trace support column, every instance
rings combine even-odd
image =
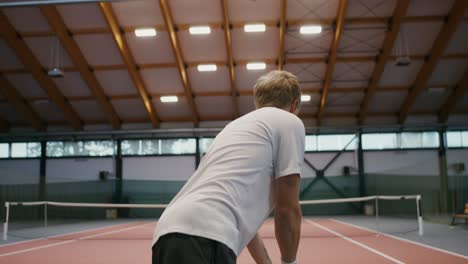
[[[196,146],[195,163],[195,168],[197,169],[199,165],[201,160],[200,145],[200,139],[198,136],[196,139]]]
[[[41,154],[40,158],[39,177],[39,195],[38,199],[39,201],[43,201],[47,199],[46,186],[46,141],[41,141]]]
[[[444,130],[440,130],[439,133],[439,145],[438,154],[439,164],[440,186],[439,198],[440,206],[440,212],[444,214],[449,212],[448,211],[448,181],[447,168],[446,147],[445,140],[444,136],[445,132]]]
[[[47,193],[46,172],[46,149],[47,145],[45,140],[40,142],[41,146],[41,151],[39,171],[38,201],[43,201],[47,200]],[[45,216],[44,211],[42,207],[40,207],[37,212],[38,218],[39,219],[43,219]]]
[[[366,196],[366,188],[364,164],[364,160],[362,144],[362,131],[358,131],[357,134],[358,144],[357,153],[358,165],[359,185],[359,196],[362,197]]]
[[[123,189],[122,191],[123,180],[122,182],[123,177],[122,172],[122,158],[121,143],[121,139],[117,140],[117,152],[115,156],[115,178],[116,176],[115,185],[115,189],[114,202],[117,203],[121,203],[122,201]]]

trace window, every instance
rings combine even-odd
[[[400,148],[418,148],[422,146],[422,133],[404,132],[399,134],[400,138]]]
[[[397,134],[395,133],[376,133],[374,134],[363,134],[362,137],[362,145],[363,149],[372,149],[376,150],[383,149],[395,149],[398,147],[397,140]]]
[[[439,133],[437,132],[423,132],[422,135],[422,147],[425,148],[437,148],[440,146],[439,137]]]
[[[63,142],[55,141],[47,142],[47,157],[62,157],[85,156],[110,156],[114,155],[115,151],[114,141],[110,140],[99,140],[95,141],[67,141]]]
[[[84,141],[83,146],[84,152],[83,150],[84,155],[89,156],[110,156],[114,155],[114,142],[111,140],[101,140],[99,141]]]
[[[173,154],[194,154],[196,151],[196,139],[161,139],[157,140],[122,140],[122,155],[150,155]]]
[[[161,150],[160,154],[195,154],[196,152],[196,140],[194,139],[162,139],[164,140],[160,140],[161,148]]]
[[[305,139],[305,151],[317,151],[317,136],[313,135],[307,135]]]
[[[23,157],[27,157],[27,143],[12,143],[11,152],[11,157],[19,158]]]
[[[160,144],[159,145],[159,140],[123,140],[121,144],[122,152],[123,155],[152,155],[159,154],[160,152],[159,148]]]
[[[84,150],[83,142],[81,141],[78,142],[74,141],[68,141],[64,142],[63,143],[63,156],[83,156],[85,155]]]
[[[450,131],[446,133],[446,143],[447,147],[457,148],[462,147],[468,147],[468,131]]]
[[[64,154],[64,144],[63,142],[55,141],[50,141],[52,142],[47,142],[46,147],[46,155],[49,157],[62,157]]]
[[[28,143],[27,144],[27,157],[40,157],[41,155],[41,143],[37,142],[30,142]]]
[[[462,133],[461,131],[462,142],[462,146],[464,147],[468,147],[468,131],[463,131]]]
[[[463,146],[462,141],[462,136],[461,132],[457,131],[451,131],[446,133],[446,143],[447,147],[459,147]]]
[[[213,142],[214,140],[214,138],[200,138],[199,142],[200,146],[200,152],[202,153],[206,153]]]
[[[342,150],[348,144],[349,144],[347,148],[345,149],[349,150],[356,149],[356,145],[357,141],[354,134],[348,134],[344,135],[319,135],[318,138],[318,150],[321,151],[325,151]],[[350,141],[354,141],[351,144],[350,143],[349,145]]]
[[[29,158],[40,157],[41,153],[41,144],[38,142],[14,142],[16,143],[11,143],[11,157],[14,158]]]
[[[0,158],[8,158],[9,156],[9,144],[7,143],[0,143]]]

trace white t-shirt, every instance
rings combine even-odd
[[[176,232],[203,237],[218,241],[229,247],[238,255],[253,237],[274,207],[273,192],[273,183],[276,178],[293,174],[300,174],[301,168],[304,158],[305,129],[302,121],[296,116],[284,110],[272,107],[263,107],[235,120],[225,127],[217,136],[195,172],[165,210],[158,222],[154,235],[153,244],[163,235]]]

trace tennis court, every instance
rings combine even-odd
[[[349,208],[376,205],[372,214],[357,214],[353,213],[331,216],[303,216],[301,238],[298,261],[302,263],[468,263],[467,250],[464,246],[468,239],[468,231],[458,227],[452,230],[443,224],[424,223],[418,214],[420,196],[411,196],[376,196],[341,199],[302,200],[301,205],[304,214],[325,207]],[[149,263],[151,259],[151,247],[152,237],[156,224],[156,220],[141,217],[147,214],[158,214],[165,208],[166,204],[110,204],[82,203],[28,202],[14,203],[9,202],[7,212],[8,218],[3,227],[4,239],[0,246],[0,263],[95,263]],[[269,218],[262,226],[259,232],[274,263],[279,263],[280,255],[275,236],[273,219]],[[27,214],[27,211],[37,213],[38,209],[44,214],[43,219],[32,221],[15,215]],[[387,213],[388,207],[414,207],[411,214],[399,212]],[[241,264],[254,263],[249,253],[245,249],[237,260]],[[124,218],[117,218],[116,214],[122,214],[122,208],[130,215],[136,215],[140,217]],[[93,215],[106,214],[105,218],[86,217],[86,212]],[[85,217],[73,218],[67,216],[76,215],[76,211]],[[438,245],[437,238],[446,241]]]
[[[302,235],[298,258],[299,263],[449,263],[454,264],[468,263],[468,257],[458,254],[414,242],[389,235],[379,234],[370,230],[335,219],[327,218],[304,218],[302,224]],[[51,264],[66,263],[74,264],[83,263],[150,263],[151,257],[150,248],[155,222],[147,221],[135,221],[127,223],[121,223],[99,228],[54,236],[47,238],[2,245],[0,249],[0,263],[47,263]],[[263,238],[274,263],[279,263],[280,255],[274,237],[274,223],[269,219],[260,229],[260,233]],[[244,251],[237,260],[241,264],[254,263],[248,252]]]

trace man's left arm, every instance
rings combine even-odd
[[[270,264],[272,263],[269,256],[267,251],[261,238],[257,233],[252,239],[247,246],[248,249],[252,257],[255,261],[258,264]]]

